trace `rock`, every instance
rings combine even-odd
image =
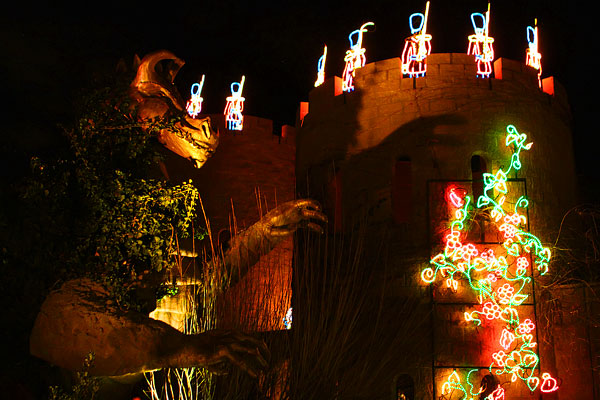
[[[166,349],[164,339],[180,341],[184,335],[165,323],[150,318],[140,313],[131,311],[125,312],[119,310],[114,301],[110,300],[108,291],[100,284],[88,279],[75,279],[67,282],[59,289],[49,294],[42,306],[34,324],[30,339],[30,353],[55,365],[73,371],[82,370],[85,356],[90,353],[94,353],[94,362],[89,372],[93,375],[114,376],[160,368],[152,362],[160,358]]]
[[[93,364],[88,371],[90,375],[115,377],[168,368],[205,367],[212,371],[222,372],[224,364],[230,363],[255,377],[266,367],[270,354],[264,343],[256,338],[236,331],[216,330],[190,335],[183,334],[171,326],[141,313],[130,311],[124,312],[109,302],[109,293],[102,285],[86,278],[69,280],[59,289],[49,294],[43,304],[34,324],[30,338],[30,350],[31,354],[57,366],[73,371],[83,371],[85,357],[91,353],[95,354]]]

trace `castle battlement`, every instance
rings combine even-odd
[[[308,104],[301,104],[298,125],[296,163],[296,176],[301,184],[308,181],[299,177],[310,176],[308,187],[298,189],[308,195],[321,191],[332,178],[332,165],[343,174],[344,208],[346,216],[361,213],[380,216],[378,220],[389,221],[393,213],[390,186],[394,179],[394,166],[397,160],[410,160],[413,205],[425,202],[427,182],[436,179],[472,180],[472,157],[479,157],[486,166],[486,171],[492,171],[505,164],[511,155],[502,142],[507,125],[515,125],[520,132],[527,133],[535,148],[521,174],[527,177],[534,227],[552,233],[563,214],[573,204],[576,191],[571,128],[571,116],[566,93],[563,87],[551,77],[544,79],[543,91],[538,85],[537,71],[521,62],[500,58],[495,61],[493,78],[477,78],[477,64],[473,56],[457,53],[431,54],[427,60],[427,75],[419,78],[402,77],[400,58],[392,58],[371,63],[356,71],[354,82],[355,90],[348,93],[341,91],[342,78],[332,77],[310,91]],[[417,226],[426,227],[426,209],[416,207],[411,213],[411,220]],[[546,200],[551,198],[556,202],[551,207]],[[421,237],[425,243],[425,231]]]
[[[550,104],[556,114],[561,115],[566,121],[571,118],[566,92],[563,86],[551,76],[543,79],[541,90],[538,84],[537,71],[521,62],[498,57],[494,64],[494,78],[476,78],[477,68],[474,56],[462,53],[439,53],[430,55],[427,59],[427,76],[419,78],[403,77],[401,71],[401,61],[398,57],[370,63],[357,70],[354,80],[356,91],[345,94],[342,91],[342,79],[336,76],[329,78],[320,86],[310,91],[308,104],[303,103],[299,115],[302,120],[307,113],[325,112],[339,104],[347,104],[357,100],[351,97],[362,97],[364,105],[375,100],[380,104],[383,97],[385,103],[392,104],[404,101],[410,103],[415,99],[415,93],[419,93],[419,104],[406,104],[402,112],[409,113],[417,112],[422,116],[433,115],[453,109],[459,111],[466,106],[473,111],[473,103],[488,90],[500,94],[523,97],[539,102]],[[445,90],[443,94],[434,93],[437,90]]]

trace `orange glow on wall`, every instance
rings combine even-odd
[[[555,92],[554,87],[554,78],[552,76],[542,79],[542,91],[547,94],[554,96]]]
[[[305,117],[309,112],[309,102],[302,102],[300,103],[299,116],[301,127],[303,124],[303,122]]]

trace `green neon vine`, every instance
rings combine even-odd
[[[484,191],[473,208],[471,198],[455,186],[447,187],[446,197],[453,216],[449,231],[446,235],[444,249],[430,260],[431,266],[421,272],[422,281],[431,284],[439,278],[444,279],[447,287],[457,291],[459,278],[468,282],[468,288],[477,295],[479,306],[464,313],[464,319],[478,326],[487,325],[501,325],[502,329],[497,351],[491,354],[489,370],[491,374],[510,376],[511,382],[523,381],[532,392],[539,388],[543,392],[552,392],[558,389],[557,381],[546,371],[539,377],[535,374],[539,364],[534,337],[535,323],[529,319],[522,319],[518,308],[528,300],[527,288],[533,283],[529,268],[535,268],[541,276],[547,274],[551,253],[536,236],[526,231],[528,200],[523,196],[518,199],[512,209],[507,210],[508,178],[510,173],[520,170],[522,166],[520,158],[521,152],[531,149],[533,143],[527,143],[527,135],[519,133],[513,125],[508,125],[505,145],[513,150],[509,167],[504,171],[501,167],[494,173],[484,173]],[[474,208],[488,210],[491,219],[504,239],[502,246],[506,254],[497,256],[492,249],[465,242],[465,227],[474,217]],[[455,370],[441,388],[444,395],[457,390],[463,393],[462,400],[474,400],[482,391],[475,392],[470,379],[473,370],[468,373],[466,382],[471,388],[467,391]],[[487,396],[486,400],[504,400],[504,389],[499,386],[494,392]]]

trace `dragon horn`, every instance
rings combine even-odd
[[[138,67],[136,76],[131,85],[131,89],[138,92],[145,97],[156,96],[160,96],[169,98],[175,107],[182,111],[184,107],[184,103],[173,83],[174,79],[178,72],[185,62],[167,50],[160,50],[153,53],[146,55],[141,61]],[[160,68],[159,62],[167,60],[169,62],[164,69]]]

